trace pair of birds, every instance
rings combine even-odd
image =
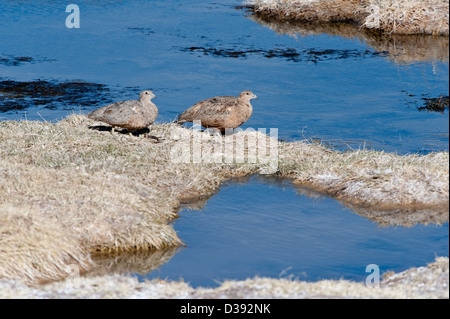
[[[202,126],[209,128],[214,128],[219,130],[223,133],[227,128],[232,129],[237,128],[249,119],[253,112],[253,110],[250,100],[258,97],[250,91],[242,91],[238,97],[228,96],[220,96],[207,99],[195,104],[178,116],[176,123],[180,124],[188,122],[201,121]],[[106,123],[113,127],[118,127],[133,131],[144,129],[151,125],[156,119],[158,115],[158,108],[153,104],[151,100],[156,97],[152,91],[147,90],[140,93],[140,100],[131,100],[114,103],[100,108],[88,114],[88,118]]]

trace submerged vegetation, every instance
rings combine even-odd
[[[437,98],[424,98],[422,99],[426,102],[424,106],[418,107],[419,110],[424,110],[438,112],[443,112],[447,109],[449,109],[449,96],[441,96]]]
[[[274,174],[291,179],[297,184],[325,192],[350,206],[357,212],[382,224],[411,225],[417,223],[442,223],[448,221],[449,189],[449,156],[447,152],[432,153],[425,156],[413,155],[404,156],[368,150],[337,152],[307,141],[288,143],[273,141],[264,145],[277,148],[277,153],[247,142],[253,137],[270,139],[260,132],[244,131],[228,136],[217,135],[185,128],[174,124],[154,124],[148,135],[137,136],[93,130],[88,127],[98,124],[82,115],[72,115],[58,123],[22,121],[0,121],[0,219],[0,278],[16,279],[28,284],[64,278],[76,268],[80,273],[100,269],[92,257],[114,253],[162,251],[179,247],[183,243],[169,223],[176,218],[180,203],[210,197],[229,177],[256,174]],[[200,138],[203,159],[202,163],[191,163],[191,152],[184,153],[188,160],[174,160],[175,150],[190,150],[196,136]],[[224,160],[221,143],[229,138],[234,144],[244,141],[244,151],[229,155],[233,160]],[[276,170],[271,170],[266,161],[249,162],[245,157],[253,151],[278,162]]]
[[[296,50],[295,48],[284,48],[280,47],[268,50],[258,49],[211,48],[199,47],[188,47],[181,50],[184,51],[201,53],[203,55],[210,55],[218,57],[235,58],[245,58],[251,55],[259,55],[269,59],[276,58],[282,58],[292,62],[304,62],[302,61],[317,63],[323,61],[327,61],[336,59],[360,59],[386,55],[382,52],[375,52],[368,50],[331,49],[318,49],[312,48],[300,50]]]
[[[12,80],[0,80],[0,112],[27,108],[31,106],[43,105],[47,108],[51,109],[60,104],[83,106],[95,103],[107,103],[112,101],[101,94],[109,91],[104,84],[91,83],[83,81],[67,81],[63,82],[39,80],[21,82]]]
[[[31,57],[25,56],[16,57],[18,56],[5,55],[1,54],[3,55],[0,55],[0,65],[7,66],[16,66],[20,65],[24,63],[28,63],[33,61],[35,60]]]

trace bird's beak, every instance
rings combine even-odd
[[[255,99],[259,98],[257,97],[254,93],[252,97]]]

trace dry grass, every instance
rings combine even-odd
[[[140,282],[135,278],[122,275],[113,275],[81,278],[77,281],[65,281],[52,283],[36,288],[32,288],[10,281],[0,280],[0,298],[115,298],[145,299],[152,298],[225,298],[230,299],[243,298],[247,299],[278,298],[298,298],[375,298],[412,299],[449,298],[449,258],[438,258],[433,262],[425,267],[413,268],[401,273],[389,273],[378,288],[368,288],[362,283],[343,280],[324,280],[316,282],[307,282],[289,279],[254,278],[241,281],[227,281],[217,288],[193,288],[184,282],[170,282],[158,280]]]
[[[72,274],[74,267],[81,272],[90,268],[93,264],[89,256],[80,246],[76,237],[65,229],[51,217],[41,214],[36,214],[32,208],[16,207],[0,204],[0,278],[14,278],[26,282],[33,282],[37,279],[41,282],[58,279],[63,279]]]
[[[448,208],[449,176],[449,156],[448,152],[432,153],[426,156],[414,155],[399,156],[395,154],[366,150],[343,152],[332,151],[322,146],[309,144],[302,142],[283,144],[280,151],[280,164],[279,168],[282,175],[294,178],[296,183],[312,187],[328,194],[351,205],[365,207],[375,207],[379,210],[385,210],[418,208],[419,209]]]
[[[251,0],[246,2],[254,7],[256,13],[284,20],[293,20],[318,23],[329,22],[351,22],[369,29],[373,29],[396,34],[420,34],[449,35],[449,0]]]
[[[391,33],[404,34],[418,34],[449,35],[449,0],[443,0],[372,0],[368,2],[367,10],[370,14],[366,18],[363,24],[364,27],[380,30]]]
[[[257,173],[279,175],[293,179],[297,184],[320,190],[363,212],[365,216],[389,224],[448,221],[449,155],[445,152],[425,156],[413,155],[405,156],[364,150],[344,153],[332,151],[320,145],[301,142],[280,144],[275,140],[271,146],[278,151],[266,155],[259,144],[247,143],[253,138],[270,141],[268,137],[258,132],[243,132],[227,137],[191,130],[172,124],[154,125],[150,134],[159,138],[158,143],[152,138],[91,130],[88,125],[97,124],[81,115],[73,115],[58,123],[0,121],[0,222],[0,278],[11,278],[30,284],[64,277],[67,273],[67,265],[75,267],[80,271],[96,271],[101,273],[103,268],[139,270],[139,259],[132,265],[120,260],[104,268],[105,260],[93,262],[92,254],[120,254],[126,252],[142,252],[144,263],[152,259],[145,253],[158,250],[161,257],[148,263],[154,265],[171,257],[171,251],[183,244],[169,223],[176,217],[180,202],[207,198],[216,192],[222,182],[233,176],[246,176]],[[182,154],[178,159],[187,159],[186,163],[173,162],[174,150],[190,149],[196,138],[200,138],[204,163],[190,164],[191,153]],[[243,136],[247,141],[242,153],[220,148],[224,140],[238,142]],[[253,153],[261,155],[255,163],[246,162],[244,158]],[[271,162],[275,159],[280,161],[274,171]],[[408,218],[419,210],[419,218]]]
[[[185,147],[190,141],[190,131],[175,125],[161,125],[154,128],[152,134],[160,135],[164,141],[156,143],[151,139],[91,130],[87,126],[96,123],[82,116],[73,115],[57,124],[37,122],[20,122],[8,121],[0,122],[0,203],[19,211],[26,209],[39,221],[42,215],[51,220],[54,238],[72,238],[67,246],[54,244],[43,230],[42,249],[61,257],[50,261],[57,265],[66,263],[66,255],[72,254],[72,250],[85,252],[84,259],[90,260],[90,253],[111,253],[131,251],[162,250],[183,244],[169,223],[176,217],[180,201],[188,201],[194,198],[211,195],[230,174],[232,165],[172,163],[170,150],[179,144]],[[20,277],[20,271],[12,274],[6,266],[0,268],[0,278],[16,278],[28,283],[48,280],[47,271],[54,274],[54,279],[60,278],[60,274],[50,267],[46,270],[41,269],[29,274],[25,272]],[[11,245],[8,249],[15,250],[8,234],[20,234],[20,224],[4,223],[5,230],[0,238],[0,247]],[[18,263],[26,263],[25,268],[36,261],[26,260],[26,253],[19,255],[8,254],[8,265],[12,266]],[[245,175],[254,172],[252,167],[240,163],[232,174]],[[45,264],[47,258],[43,255],[39,263]],[[79,268],[93,270],[92,265]],[[204,143],[215,143],[213,138]],[[11,208],[5,214],[10,215]],[[69,247],[71,242],[75,247]]]
[[[287,20],[294,20],[306,22],[341,22],[345,21],[354,22],[362,21],[367,14],[365,7],[366,1],[362,0],[250,0],[245,3],[254,6],[256,12],[271,17],[275,17]]]

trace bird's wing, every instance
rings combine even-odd
[[[204,100],[195,104],[184,112],[179,116],[178,121],[182,123],[185,122],[191,122],[195,120],[202,120],[203,122],[207,119],[215,117],[218,120],[225,118],[230,114],[231,110],[236,104],[236,98],[232,97],[224,96],[219,97],[215,97]]]
[[[113,125],[119,126],[126,125],[134,114],[136,114],[136,111],[139,106],[140,101],[132,100],[117,102],[103,107],[96,110],[88,114],[88,117],[95,120],[104,122]]]

